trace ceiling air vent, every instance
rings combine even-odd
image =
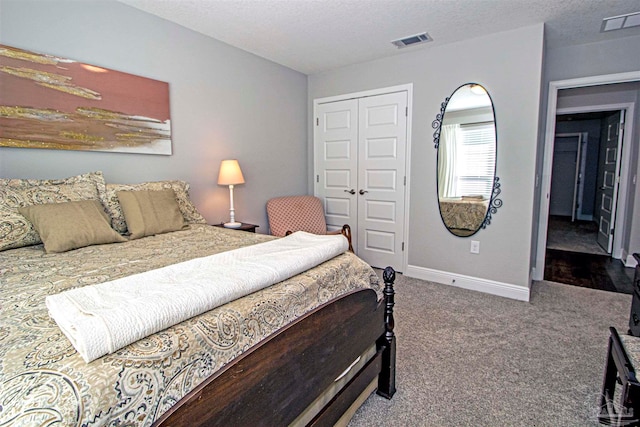
[[[611,31],[616,30],[640,26],[640,12],[635,12],[627,14],[611,17],[603,19],[601,28],[601,32]]]
[[[415,35],[406,37],[390,42],[398,48],[402,48],[432,41],[433,39],[426,33],[422,33]]]

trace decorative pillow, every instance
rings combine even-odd
[[[169,190],[147,191],[148,190],[136,191],[120,191],[116,193],[120,203],[131,239],[135,239],[147,236],[180,230],[188,226],[185,222],[177,202],[174,190]]]
[[[40,236],[44,244],[45,252],[50,253],[63,252],[85,246],[128,241],[109,226],[109,219],[105,212],[101,203],[97,200],[84,200],[60,203],[52,203],[20,207],[19,212],[29,219]]]
[[[12,180],[16,185],[0,185],[0,251],[25,246],[33,245],[41,243],[40,237],[30,222],[17,211],[20,207],[50,203],[57,203],[84,200],[99,200],[99,194],[95,183],[90,181],[81,181],[71,184],[56,184],[26,185],[20,180]]]
[[[198,211],[191,201],[188,193],[189,187],[188,183],[178,180],[167,181],[147,182],[131,185],[123,184],[106,184],[107,198],[107,211],[111,219],[111,224],[114,229],[122,234],[127,233],[127,226],[124,215],[117,196],[117,192],[122,191],[138,191],[142,190],[153,191],[172,189],[175,193],[175,197],[181,212],[186,223],[206,223],[205,219]]]
[[[82,183],[93,183],[96,187],[99,197],[99,199],[106,208],[107,204],[107,200],[106,185],[102,171],[95,171],[66,178],[58,179],[41,180],[33,179],[0,179],[0,187],[20,188],[35,187],[46,185],[72,185]]]

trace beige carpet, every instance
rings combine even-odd
[[[353,427],[374,426],[595,426],[608,336],[608,326],[615,326],[621,333],[626,331],[632,296],[547,282],[536,282],[532,289],[531,301],[527,303],[462,289],[399,276],[396,281],[397,392],[391,401],[373,394],[358,411],[349,425]]]

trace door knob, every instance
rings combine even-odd
[[[359,194],[361,195],[365,195],[363,194],[368,193],[368,191],[361,189],[360,191],[359,189]]]
[[[354,189],[346,190],[346,189],[343,191],[351,194],[353,194],[351,195],[355,194],[355,190]]]

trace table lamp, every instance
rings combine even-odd
[[[235,221],[234,203],[233,196],[233,191],[234,185],[245,183],[243,175],[237,160],[232,159],[230,160],[223,160],[221,163],[218,179],[218,185],[228,185],[230,193],[230,222],[224,223],[224,227],[229,228],[239,228],[243,224]]]

